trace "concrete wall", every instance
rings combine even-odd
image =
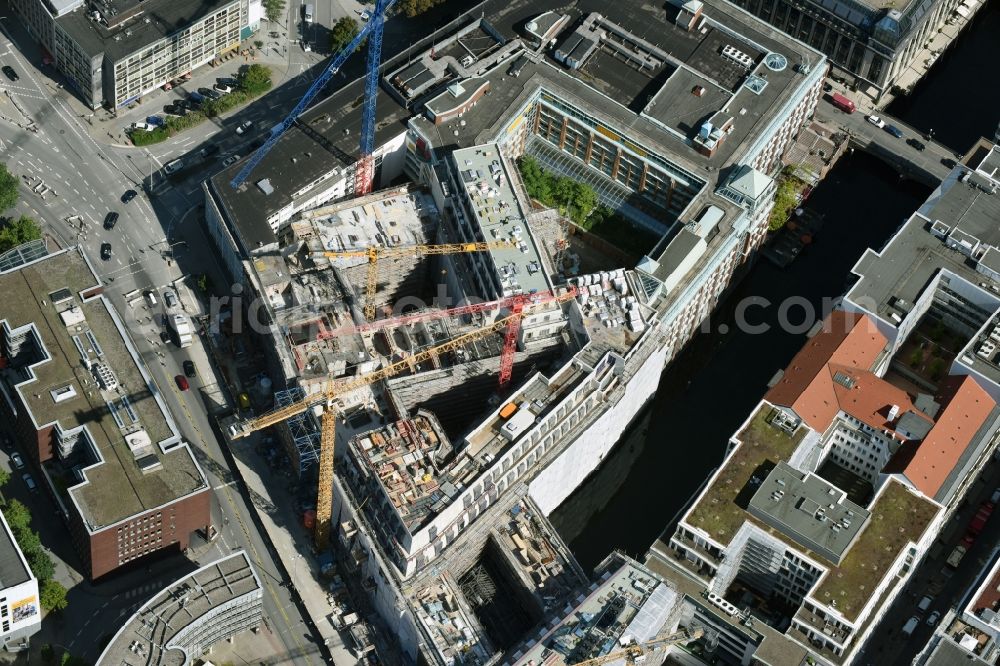
[[[645,360],[625,387],[625,391],[616,404],[612,406],[529,483],[529,496],[547,516],[558,507],[600,464],[603,459],[614,446],[635,417],[656,391],[660,375],[667,358],[667,348],[660,344]]]

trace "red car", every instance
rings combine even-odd
[[[181,391],[187,391],[189,388],[189,384],[187,378],[183,375],[176,375],[175,380],[178,387]]]

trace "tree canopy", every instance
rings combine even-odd
[[[270,89],[272,84],[270,67],[257,63],[244,67],[240,72],[238,78],[238,88],[251,95],[258,95]]]
[[[398,4],[398,9],[408,17],[413,17],[423,13],[440,4],[444,0],[401,0]]]
[[[271,22],[277,22],[281,19],[285,6],[284,0],[263,0],[263,5],[266,19]]]
[[[588,185],[564,176],[556,176],[544,170],[535,159],[529,156],[523,156],[518,163],[524,184],[529,195],[547,206],[557,207],[561,213],[583,228],[588,228],[586,221],[598,204],[597,193]]]
[[[334,53],[341,51],[360,31],[360,26],[354,18],[349,16],[345,16],[338,20],[330,29],[330,48]]]
[[[17,178],[10,172],[5,164],[0,163],[0,212],[10,209],[17,203],[19,196],[19,190]]]
[[[22,216],[16,219],[12,218],[0,221],[0,252],[6,251],[23,243],[33,240],[40,239],[42,235],[40,227],[32,218],[26,216]]]
[[[42,584],[39,591],[40,603],[46,611],[60,611],[67,607],[67,591],[65,587],[55,580],[49,579]]]

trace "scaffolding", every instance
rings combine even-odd
[[[320,448],[320,432],[309,410],[285,420],[292,442],[296,448],[299,468],[298,473],[300,477],[314,464],[318,461]],[[274,398],[276,408],[282,408],[302,400],[307,393],[300,387],[294,387],[289,389],[275,392]]]

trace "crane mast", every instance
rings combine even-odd
[[[367,193],[371,188],[371,176],[374,172],[371,156],[374,146],[374,136],[378,73],[385,13],[394,4],[395,0],[379,0],[372,15],[359,32],[333,59],[316,79],[290,113],[279,123],[272,128],[264,144],[249,158],[229,184],[234,189],[239,189],[286,131],[292,126],[334,76],[338,73],[346,61],[359,47],[369,37],[365,95],[359,151],[359,163],[355,174],[365,169],[369,175],[367,189],[357,193]],[[356,189],[359,181],[356,174],[355,185]]]

